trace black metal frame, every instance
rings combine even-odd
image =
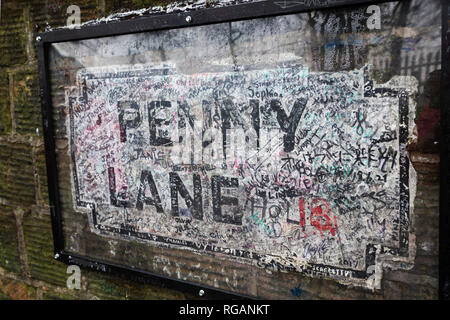
[[[351,6],[366,5],[387,2],[392,2],[396,0],[326,0],[321,2],[324,4],[306,5],[309,1],[279,0],[268,0],[249,3],[239,4],[222,7],[202,9],[170,14],[155,14],[123,21],[118,21],[84,26],[79,29],[60,29],[39,34],[36,38],[39,64],[40,92],[42,104],[43,122],[48,183],[54,244],[55,258],[67,264],[75,264],[95,270],[100,270],[126,276],[136,280],[147,282],[169,288],[183,291],[189,294],[197,295],[201,289],[205,292],[205,298],[217,298],[228,299],[232,298],[247,299],[252,299],[252,297],[186,281],[179,280],[148,272],[131,268],[70,253],[65,250],[60,209],[56,161],[54,130],[52,120],[52,108],[51,104],[48,65],[48,50],[51,43],[80,40],[135,33],[178,28],[267,17],[297,13],[319,9],[324,9]],[[442,0],[443,6],[449,0]],[[447,93],[446,101],[450,101]],[[447,65],[443,70],[449,70]]]

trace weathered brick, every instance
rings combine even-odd
[[[35,188],[34,171],[32,163],[31,150],[31,146],[23,143],[0,141],[0,197],[8,203],[15,204],[25,207],[35,204]]]
[[[314,284],[314,278],[299,277],[299,279],[294,281],[290,281],[288,284],[289,289],[287,294],[284,299],[288,299],[295,300],[293,299],[310,300],[316,300],[320,298],[314,293],[317,293],[317,288]]]
[[[80,293],[78,290],[74,290],[71,292],[58,292],[50,290],[47,290],[42,292],[42,300],[75,300],[80,299]]]
[[[36,45],[35,37],[37,33],[44,32],[50,28],[53,29],[65,26],[67,23],[67,18],[71,15],[67,13],[67,8],[71,5],[76,5],[80,7],[81,15],[80,14],[81,22],[92,20],[98,17],[97,0],[79,0],[75,2],[68,0],[15,0],[17,1],[8,0],[2,5],[9,8],[9,11],[15,15],[9,18],[14,24],[4,30],[8,37],[9,42],[4,44],[4,47],[8,49],[11,54],[0,56],[0,66],[2,65],[1,58],[5,59],[7,65],[19,64],[27,61],[27,41],[31,41],[30,60],[37,60]],[[0,27],[0,36],[3,30]],[[29,27],[25,29],[26,22]],[[18,47],[12,44],[20,44]],[[2,18],[4,14],[2,11]],[[0,43],[0,50],[2,46]],[[2,20],[2,26],[4,25]]]
[[[13,91],[14,111],[14,116],[16,124],[16,133],[23,135],[36,135],[36,129],[39,129],[42,133],[41,106],[39,92],[39,79],[36,67],[33,68],[18,72],[13,75],[14,87]]]
[[[56,28],[62,27],[67,25],[67,19],[72,13],[68,14],[67,10],[70,5],[76,5],[80,7],[80,15],[81,23],[97,18],[98,16],[97,0],[80,0],[75,2],[71,0],[38,0],[36,1],[23,1],[30,5],[30,11],[33,24],[35,28],[34,32],[43,32],[47,27]]]
[[[415,283],[409,283],[403,285],[403,292],[402,299],[409,300],[434,300],[438,299],[438,289],[434,287],[430,286],[422,285]]]
[[[437,256],[424,256],[418,255],[415,259],[415,263],[413,271],[414,273],[426,275],[436,278],[440,277],[439,276],[439,257]]]
[[[396,281],[405,283],[421,285],[425,285],[429,286],[433,288],[437,288],[438,286],[438,279],[436,278],[425,275],[420,275],[414,274],[410,272],[400,271],[392,271],[390,272],[386,272],[385,277],[388,280]]]
[[[426,215],[422,215],[416,214],[415,221],[416,228],[418,236],[419,235],[423,233],[436,232],[438,233],[439,229],[439,218],[437,217],[431,217]]]
[[[23,7],[15,1],[11,0],[3,0],[1,11],[2,19],[0,26],[0,67],[18,65],[27,62],[26,47],[26,32]]]
[[[384,279],[382,282],[382,290],[384,299],[389,300],[396,300],[401,299],[403,292],[403,286],[401,283]]]
[[[319,296],[321,299],[334,300],[356,300],[369,299],[373,300],[382,298],[378,292],[373,292],[363,288],[344,285],[330,280],[323,280],[320,286],[320,291]]]
[[[49,199],[48,186],[46,166],[46,157],[45,150],[43,146],[42,146],[36,151],[35,156],[35,157],[38,185],[39,183],[39,194],[38,196],[40,201],[41,201],[45,204],[49,205]]]
[[[414,209],[415,216],[416,215],[425,216],[429,218],[439,219],[439,207],[434,207],[430,208],[422,207],[416,205]]]
[[[416,196],[418,199],[422,199],[431,203],[436,203],[434,204],[439,205],[439,185],[431,186],[424,186],[419,184],[417,189]]]
[[[82,270],[82,273],[87,274],[88,288],[88,292],[101,299],[116,299],[120,300],[129,299],[133,300],[137,299],[141,300],[145,299],[149,300],[156,299],[172,299],[170,300],[179,299],[194,298],[178,291],[166,289],[160,287],[124,279],[111,275],[93,271]]]
[[[414,167],[417,172],[418,184],[420,186],[425,186],[423,187],[430,185],[434,186],[438,186],[440,181],[439,168],[439,163],[435,164],[417,163],[413,163]]]
[[[25,215],[23,219],[23,226],[26,250],[30,273],[32,278],[46,282],[57,286],[66,287],[67,276],[66,271],[68,266],[54,259],[53,242],[50,217],[47,213],[40,213],[40,214],[33,212],[33,213]]]
[[[9,80],[8,75],[5,69],[0,68],[0,135],[2,135],[10,133],[12,125],[11,120],[10,104],[9,95]]]
[[[439,247],[439,239],[436,235],[438,231],[426,231],[425,229],[425,231],[421,233],[416,241],[417,253],[418,255],[429,256],[437,256],[439,253],[438,249]]]
[[[11,300],[36,300],[36,288],[28,285],[23,282],[15,280],[0,276],[0,299]]]
[[[19,256],[18,245],[16,222],[15,216],[12,207],[4,205],[0,205],[0,267],[7,271],[18,273],[20,273],[22,268],[21,263]]]

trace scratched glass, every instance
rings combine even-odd
[[[417,175],[410,162],[408,150],[437,154],[439,146],[439,90],[441,31],[439,1],[413,1],[410,5],[396,2],[379,4],[381,15],[380,28],[367,27],[367,7],[361,6],[218,24],[53,44],[50,51],[52,95],[56,128],[58,173],[66,249],[75,254],[252,295],[257,285],[270,286],[272,291],[287,285],[275,273],[248,277],[257,268],[322,276],[371,288],[380,286],[383,268],[396,260],[410,265],[414,259],[412,224]],[[232,281],[222,268],[222,263],[234,272]],[[271,278],[260,285],[259,277]],[[279,297],[291,293],[288,287]]]

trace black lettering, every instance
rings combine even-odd
[[[260,145],[260,122],[259,105],[259,101],[257,100],[251,100],[250,99],[249,104],[252,110],[251,112],[252,120],[252,124],[254,129],[255,129],[257,136],[257,148],[259,151]]]
[[[111,204],[117,207],[129,208],[132,206],[131,205],[130,201],[123,200],[119,200],[118,197],[116,188],[115,177],[115,172],[113,167],[109,167],[111,168],[108,168],[108,177]],[[121,193],[120,192],[119,197],[125,197],[125,194]]]
[[[172,216],[179,216],[178,193],[181,195],[190,211],[193,218],[201,220],[203,219],[202,194],[201,178],[199,174],[193,174],[194,198],[191,197],[185,186],[180,178],[177,173],[171,172],[170,175],[171,202],[172,208]]]
[[[136,206],[137,210],[143,210],[144,204],[148,205],[155,206],[158,212],[162,213],[164,212],[161,204],[161,200],[159,196],[157,188],[152,175],[150,171],[143,170],[141,174],[139,191],[138,192],[138,196]],[[147,184],[150,188],[150,192],[154,198],[146,197],[145,194]]]
[[[162,108],[170,108],[172,104],[168,101],[153,101],[148,104],[148,108],[150,139],[150,146],[173,146],[173,143],[168,136],[168,132],[161,131],[157,132],[157,128],[163,125],[168,126],[171,120],[155,116],[157,109]]]
[[[273,99],[270,103],[271,109],[277,113],[277,120],[279,124],[281,129],[285,132],[285,136],[283,137],[284,147],[285,152],[289,152],[294,149],[295,141],[295,132],[298,126],[299,121],[306,107],[307,101],[306,99],[299,99],[295,102],[293,107],[288,117],[279,100]]]
[[[221,191],[222,187],[229,188],[238,188],[238,178],[229,178],[221,176],[213,176],[211,180],[212,180],[212,186],[213,216],[214,220],[218,222],[242,225],[242,213],[240,214],[237,210],[230,215],[222,215],[222,205],[238,206],[238,199],[234,197],[228,197],[222,196]]]
[[[119,101],[118,104],[119,117],[120,133],[120,141],[125,143],[127,138],[126,135],[127,128],[136,128],[140,126],[142,120],[140,115],[139,106],[136,102],[132,101]],[[134,119],[126,119],[130,114],[134,114]]]

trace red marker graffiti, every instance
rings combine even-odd
[[[300,224],[303,232],[305,232],[305,226],[306,222],[305,215],[305,202],[303,198],[299,198],[299,206]]]
[[[319,230],[322,236],[324,231],[329,231],[334,236],[336,235],[337,227],[337,220],[335,215],[334,218],[334,223],[328,215],[330,211],[330,207],[328,202],[324,199],[315,198],[311,201],[310,208],[311,213],[310,218],[311,225],[318,230]],[[299,209],[300,225],[303,232],[305,232],[306,224],[305,199],[299,197]]]
[[[335,227],[332,222],[328,215],[329,209],[329,205],[327,201],[323,199],[316,199],[318,198],[312,200],[310,208],[311,208],[311,215],[310,220],[312,225],[321,232],[322,236],[323,232],[329,230],[334,237],[335,235]]]

